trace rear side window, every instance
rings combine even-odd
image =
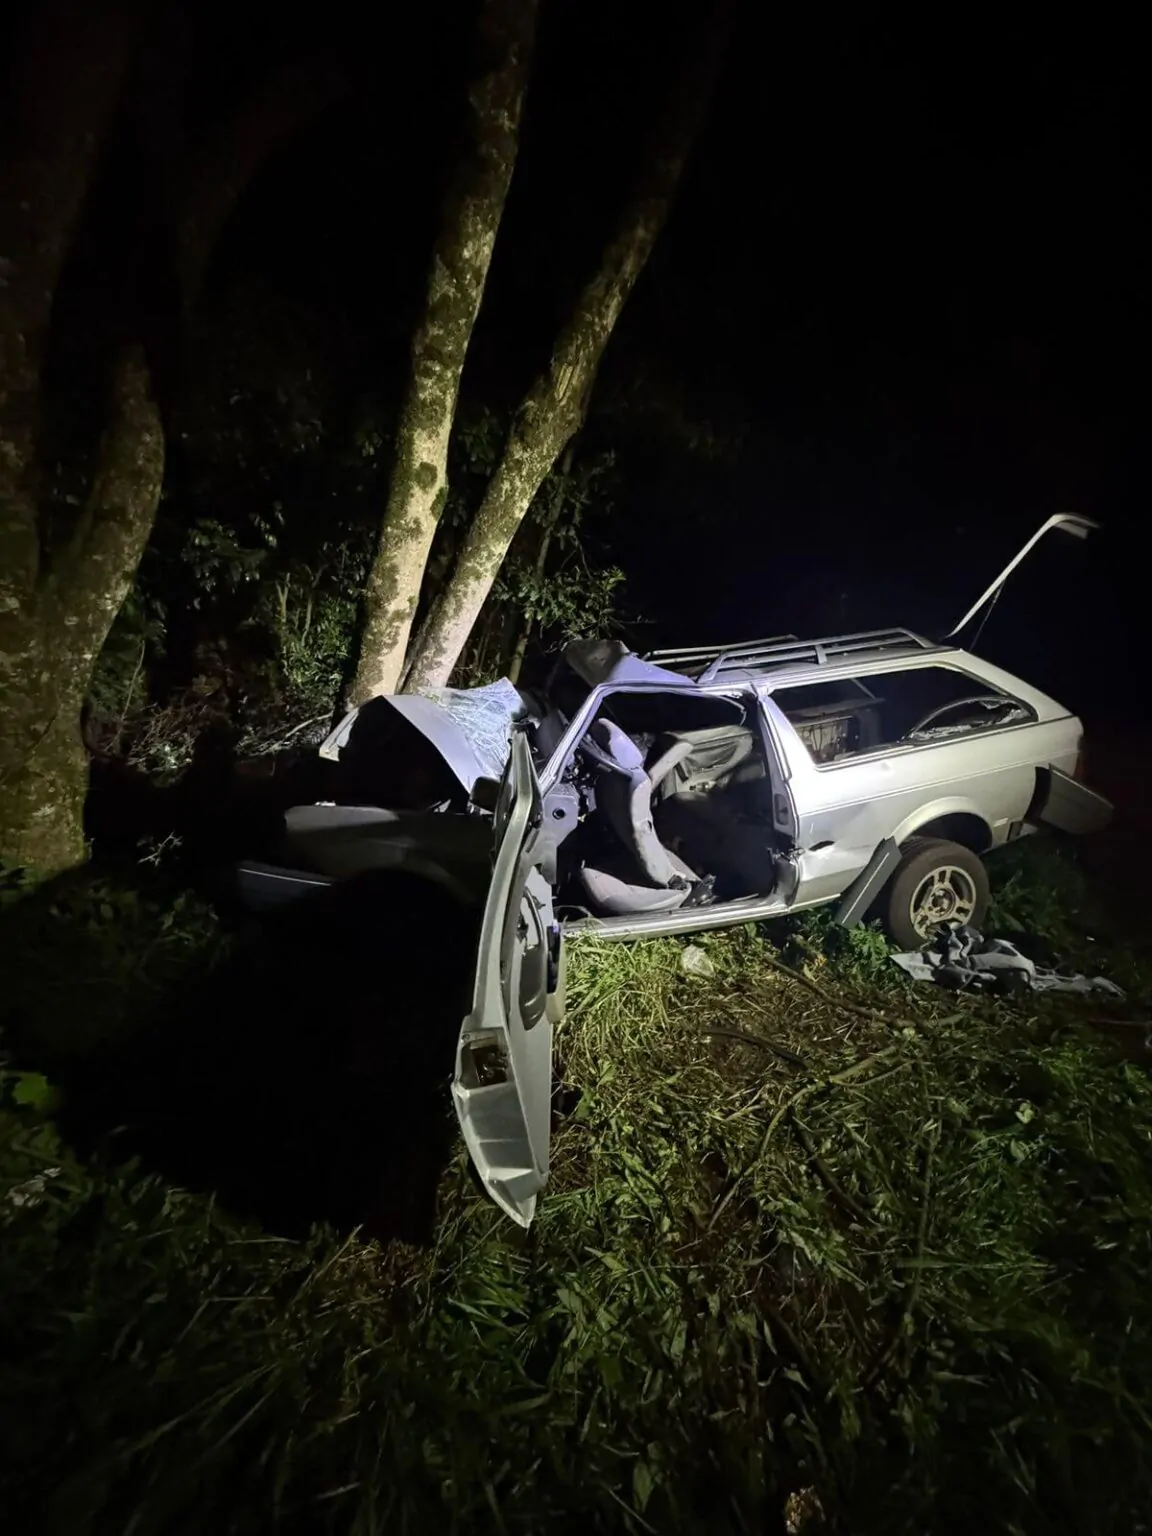
[[[774,690],[772,698],[790,721],[815,762],[825,764],[899,745],[928,745],[1035,719],[1034,711],[1020,701],[967,674],[943,667],[929,666],[858,678],[805,684]]]

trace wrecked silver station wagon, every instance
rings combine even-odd
[[[586,933],[620,939],[696,932],[832,903],[845,924],[878,914],[900,949],[919,948],[941,925],[980,924],[989,894],[983,855],[1045,824],[1075,834],[1105,825],[1111,807],[1078,780],[1082,734],[1079,720],[1054,700],[960,646],[960,641],[1031,547],[1052,528],[1084,536],[1094,524],[1063,514],[1045,523],[946,638],[936,642],[901,628],[803,641],[794,636],[638,656],[616,641],[569,644],[540,698],[510,685],[375,699],[345,718],[320,749],[334,764],[333,800],[287,813],[282,866],[246,864],[240,882],[253,905],[267,905],[370,870],[401,868],[444,884],[483,907],[472,1007],[461,1029],[452,1094],[468,1148],[491,1197],[518,1222],[529,1223],[548,1171],[552,1025],[562,1017],[564,938]]]

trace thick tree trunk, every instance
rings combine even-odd
[[[9,628],[8,676],[0,711],[0,859],[48,874],[80,861],[83,856],[83,809],[87,783],[87,760],[80,734],[81,709],[96,658],[131,585],[154,520],[163,476],[164,438],[142,349],[126,346],[115,360],[111,382],[111,401],[88,504],[67,550],[62,551],[19,620]]]
[[[10,157],[0,198],[0,858],[50,874],[83,857],[82,817],[87,765],[81,742],[80,715],[94,665],[133,580],[155,519],[163,479],[164,437],[143,346],[127,340],[112,357],[106,423],[86,507],[64,545],[46,546],[36,487],[40,362],[55,287],[92,170],[101,125],[111,109],[140,6],[124,0],[93,6],[57,0],[58,48],[33,35],[28,44],[28,68],[39,61],[44,77],[17,102],[10,127],[18,152]],[[329,100],[337,80],[324,69],[307,92],[289,69],[271,78],[248,105],[190,161],[180,188],[175,256],[182,300],[194,300],[214,241],[241,190],[278,138]]]
[[[33,10],[11,53],[12,78],[0,91],[4,131],[0,139],[0,859],[50,873],[77,861],[83,854],[82,814],[86,763],[80,735],[80,709],[87,676],[81,659],[85,629],[78,615],[60,604],[67,579],[45,547],[39,515],[38,443],[41,369],[56,286],[88,191],[97,154],[127,65],[144,5],[130,1],[56,0]]]
[[[143,9],[139,0],[52,0],[30,9],[24,28],[17,30],[0,84],[0,353],[0,655],[10,652],[8,624],[24,627],[43,563],[38,522],[37,446],[40,370],[55,290],[86,195],[105,126],[113,110]]]
[[[432,261],[423,317],[413,340],[409,384],[398,427],[389,496],[377,548],[365,590],[359,661],[349,696],[353,703],[397,689],[430,548],[446,500],[448,448],[465,356],[483,294],[493,248],[515,162],[520,120],[536,21],[536,0],[484,0],[479,27],[480,70],[469,91],[468,143],[443,213]]]
[[[110,405],[88,503],[61,564],[56,602],[67,637],[67,651],[84,674],[85,687],[112,625],[132,585],[155,519],[162,486],[165,455],[163,427],[142,345],[124,345],[115,359],[110,384]]]
[[[716,25],[691,63],[688,89],[675,92],[673,109],[661,125],[652,152],[616,234],[604,254],[599,271],[584,290],[555,347],[548,370],[535,381],[521,405],[489,488],[465,539],[451,579],[429,612],[413,647],[403,686],[410,691],[446,685],[489,593],[514,536],[547,474],[582,422],[604,349],[669,212],[686,156],[697,131],[719,61],[725,31]]]
[[[80,732],[81,692],[63,690],[55,677],[38,695],[20,701],[24,708],[17,709],[11,699],[4,709],[3,728],[21,754],[18,773],[5,777],[0,805],[0,856],[5,867],[27,867],[38,874],[51,875],[84,861],[83,811],[87,785],[87,755]],[[55,661],[47,650],[40,654],[40,673],[56,669]]]

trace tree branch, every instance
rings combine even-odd
[[[122,346],[111,365],[110,412],[90,493],[62,560],[58,602],[75,632],[83,655],[93,661],[129,589],[152,528],[162,486],[165,447],[162,423],[143,345],[131,340]],[[173,213],[174,261],[182,305],[191,307],[199,295],[211,253],[233,208],[276,145],[345,90],[349,80],[333,53],[311,75],[309,62],[297,58],[264,80],[244,104],[229,115],[201,149],[191,157],[181,179]],[[93,606],[91,577],[98,570],[108,581],[105,598]]]
[[[221,122],[187,162],[177,182],[172,201],[172,222],[178,290],[185,310],[197,301],[213,250],[231,213],[273,151],[306,122],[316,117],[348,90],[350,79],[344,50],[330,49],[325,55],[292,58],[258,84]]]

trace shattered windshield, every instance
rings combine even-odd
[[[497,780],[502,777],[509,753],[511,724],[524,711],[525,703],[517,688],[505,677],[491,684],[467,689],[442,688],[425,690],[425,694],[443,709],[465,736],[479,763],[483,775]]]

